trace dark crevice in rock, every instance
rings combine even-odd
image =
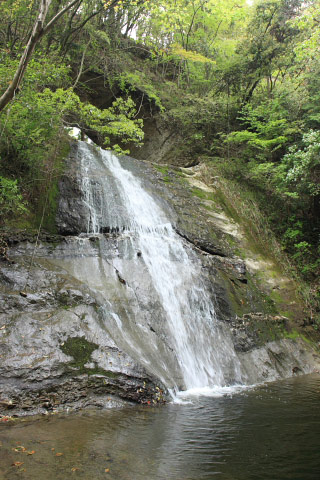
[[[2,236],[5,240],[9,248],[25,242],[32,243],[36,243],[37,239],[37,232],[32,233],[21,230],[12,230],[9,232],[3,232]],[[55,244],[63,241],[66,235],[55,234],[51,234],[44,231],[41,231],[38,240],[45,243]]]
[[[211,255],[222,257],[227,257],[227,255],[218,248],[207,241],[199,238],[193,238],[176,228],[174,228],[175,232],[181,237],[194,246],[200,250]]]

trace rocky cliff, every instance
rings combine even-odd
[[[35,235],[25,232],[7,232],[4,236],[7,248],[1,259],[0,288],[1,301],[0,312],[0,415],[25,414],[91,406],[120,405],[124,402],[159,403],[168,398],[167,389],[175,385],[184,388],[174,349],[165,325],[164,314],[151,292],[150,279],[145,275],[140,252],[135,250],[126,233],[109,228],[108,222],[96,233],[87,236],[88,210],[79,167],[79,145],[73,142],[64,174],[60,182],[60,199],[56,220],[58,235],[40,234],[38,242]],[[219,322],[230,331],[246,384],[268,381],[317,370],[320,365],[320,358],[316,350],[317,339],[303,328],[303,306],[296,294],[294,282],[285,276],[271,257],[253,247],[247,232],[227,214],[220,197],[218,181],[210,188],[199,180],[199,166],[190,169],[172,168],[123,157],[125,167],[139,177],[145,189],[156,196],[185,245],[200,261],[204,279],[214,301]],[[98,191],[101,180],[98,174],[95,180]]]

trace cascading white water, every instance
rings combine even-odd
[[[88,233],[97,233],[108,225],[108,229],[124,231],[133,237],[140,251],[165,314],[168,328],[183,377],[185,388],[190,389],[218,386],[241,382],[240,364],[233,347],[229,332],[217,319],[212,298],[202,278],[201,265],[191,248],[187,248],[183,239],[176,234],[164,211],[150,194],[143,188],[139,179],[122,166],[118,158],[110,152],[101,150],[99,160],[110,174],[98,183],[102,186],[97,196],[96,185],[92,178],[97,172],[96,161],[85,144],[81,144],[82,160],[83,188],[85,192],[85,200],[89,210]]]

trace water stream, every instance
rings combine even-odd
[[[130,239],[132,249],[138,252],[147,269],[154,291],[155,300],[159,301],[165,317],[167,328],[182,375],[184,387],[189,390],[213,387],[223,387],[231,383],[238,384],[243,381],[238,360],[228,331],[217,319],[213,298],[202,278],[201,265],[191,248],[186,247],[184,240],[176,234],[166,213],[159,203],[143,186],[140,180],[121,164],[121,160],[110,152],[89,148],[85,143],[81,143],[79,149],[81,157],[82,175],[82,186],[85,202],[88,209],[87,234],[97,234],[102,231],[121,232]],[[113,316],[119,328],[122,328],[121,319],[114,311]],[[127,333],[123,328],[123,337]],[[132,338],[130,342],[132,348]]]

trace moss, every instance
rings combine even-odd
[[[220,189],[216,189],[214,194],[215,200],[215,201],[219,206],[223,208],[224,212],[234,220],[236,222],[240,224],[241,220],[235,209],[230,205],[230,202],[228,202],[225,196]]]
[[[169,175],[169,173],[172,174],[172,172],[169,172],[169,167],[165,165],[155,165],[155,168],[163,175],[162,179],[165,183],[169,183],[172,182],[172,178]]]
[[[215,194],[212,192],[208,192],[199,188],[195,187],[193,187],[192,190],[192,195],[196,196],[201,199],[205,200],[209,200],[214,201],[215,199]]]
[[[281,295],[278,290],[273,290],[270,294],[270,298],[276,303],[281,303],[283,300]]]
[[[219,273],[220,278],[219,283],[223,282],[226,297],[233,313],[237,314],[237,317],[245,319],[245,327],[247,335],[254,340],[256,346],[261,346],[271,341],[276,341],[286,337],[295,338],[298,336],[311,343],[309,340],[299,333],[288,333],[287,329],[291,324],[284,318],[274,319],[279,313],[290,320],[290,316],[289,312],[279,312],[278,305],[267,295],[262,292],[256,284],[254,280],[247,271],[247,283],[245,284],[234,276],[220,270]],[[228,318],[228,311],[223,312]],[[262,316],[257,314],[262,312]],[[223,304],[220,306],[220,311]]]
[[[23,230],[30,231],[34,230],[34,227],[35,223],[34,218],[35,216],[31,213],[29,213],[29,214],[23,217],[19,217],[6,221],[6,225],[10,228],[14,228],[18,230]]]
[[[284,332],[285,337],[287,338],[294,339],[294,340],[300,337],[299,331],[298,333],[296,330],[292,330],[291,332]]]
[[[287,308],[288,304],[288,295],[283,294],[283,296],[279,291],[273,290],[272,291],[269,296],[270,299],[274,304],[278,312],[282,315],[293,321],[295,320],[295,312],[291,311]]]
[[[163,174],[166,175],[168,173],[169,167],[166,165],[154,165],[156,169],[157,170]]]
[[[33,218],[31,218],[31,222],[37,227],[40,225],[44,207],[45,209],[45,214],[43,219],[42,228],[50,233],[55,234],[57,233],[56,222],[56,215],[58,206],[59,190],[59,181],[64,170],[65,161],[63,160],[69,155],[70,149],[70,144],[68,140],[64,140],[52,166],[54,172],[49,185],[43,192],[36,207]]]
[[[242,314],[247,312],[247,308],[243,302],[243,286],[239,285],[234,279],[231,279],[229,275],[221,271],[220,270],[220,275],[224,285],[226,291],[226,295],[229,302],[232,308],[232,312],[233,312],[238,316],[242,316]]]
[[[228,190],[224,191],[220,188],[216,189],[215,194],[215,202],[222,207],[226,215],[232,219],[237,224],[241,225],[246,238],[246,248],[250,250],[253,253],[265,257],[266,255],[272,259],[274,259],[274,253],[267,240],[262,238],[262,233],[256,224],[259,219],[260,224],[264,224],[262,214],[258,220],[253,218],[258,214],[251,203],[252,199],[250,197],[246,198],[246,192],[241,191],[241,196],[237,197],[232,196],[234,192],[232,190],[233,184],[229,182],[227,187],[230,187],[230,199],[228,196]],[[245,258],[244,250],[242,250],[241,258]],[[241,208],[235,208],[237,204],[241,204]]]
[[[278,323],[274,322],[269,317],[263,317],[259,318],[255,317],[253,322],[251,320],[248,330],[251,335],[255,337],[258,345],[262,346],[271,341],[275,341],[279,340],[285,336],[285,330],[283,322]]]
[[[57,233],[55,217],[56,217],[57,208],[58,204],[58,195],[59,193],[58,182],[59,181],[55,180],[48,192],[48,198],[46,210],[46,214],[43,223],[43,228],[51,233]]]
[[[48,180],[43,179],[39,185],[39,190],[36,195],[36,199],[31,198],[28,212],[27,214],[15,216],[12,220],[8,220],[6,223],[8,227],[27,231],[32,233],[36,232],[42,222],[42,228],[48,232],[53,234],[57,234],[56,221],[56,216],[58,204],[59,189],[58,184],[64,169],[65,164],[64,159],[69,155],[70,149],[69,138],[64,138],[59,150],[54,160],[53,165],[49,168],[53,168],[53,174],[49,184],[47,186]],[[45,207],[44,217],[42,221],[43,211]],[[31,194],[34,195],[35,191]]]
[[[90,362],[92,352],[98,348],[99,348],[97,344],[88,341],[83,337],[69,337],[64,343],[63,345],[60,345],[61,350],[67,355],[71,356],[75,359],[71,363],[72,366],[77,367],[83,367],[89,360]]]
[[[174,167],[165,165],[154,165],[155,169],[157,170],[163,175],[162,180],[167,184],[179,182],[180,183],[185,183],[185,177],[184,173]]]
[[[294,329],[290,331],[291,332],[285,331],[284,330],[283,335],[286,339],[287,338],[295,340],[299,339],[299,338],[306,342],[307,344],[312,345],[314,346],[314,342],[306,337],[306,336]]]
[[[217,205],[215,201],[211,200],[204,199],[200,204],[202,207],[210,212],[214,212],[215,213],[220,214],[222,209],[221,208],[219,205]]]
[[[77,373],[90,375],[102,375],[113,379],[117,378],[122,374],[104,369],[100,367],[95,363],[95,366],[92,368],[85,367],[85,363],[92,362],[91,355],[93,351],[99,348],[97,344],[88,341],[83,337],[69,337],[60,348],[65,354],[73,357],[73,361],[70,362],[69,365],[71,371],[77,369]]]

